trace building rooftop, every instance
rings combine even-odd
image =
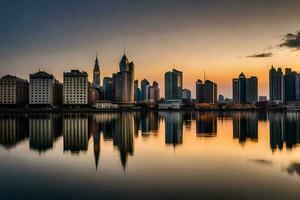
[[[30,78],[48,78],[52,79],[55,77],[53,75],[48,73],[44,71],[39,71],[33,74],[30,74]]]
[[[87,72],[83,71],[81,72],[78,70],[71,70],[71,72],[64,72],[64,77],[88,77],[88,76]]]
[[[8,75],[4,75],[6,76],[1,77],[1,79],[12,80],[20,81],[29,82],[25,79],[23,79],[16,76]]]

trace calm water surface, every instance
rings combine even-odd
[[[300,113],[230,112],[226,113],[212,112],[128,112],[124,113],[72,114],[0,114],[0,199],[156,199],[290,199],[300,199]]]

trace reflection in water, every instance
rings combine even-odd
[[[196,133],[198,137],[212,137],[217,135],[217,118],[218,116],[216,112],[200,113],[196,113]]]
[[[88,117],[84,115],[71,114],[73,115],[68,115],[68,117],[64,117],[63,122],[63,133],[64,147],[64,151],[70,151],[73,153],[78,153],[81,151],[87,151],[88,147]]]
[[[125,169],[128,157],[133,155],[134,151],[134,137],[138,137],[140,132],[142,137],[153,135],[158,135],[162,120],[164,120],[165,128],[165,144],[175,146],[183,143],[183,129],[190,131],[193,129],[193,121],[195,122],[196,128],[195,132],[198,137],[217,137],[218,120],[221,124],[225,120],[231,120],[232,124],[233,138],[239,139],[239,142],[245,145],[247,140],[258,142],[258,121],[266,123],[269,121],[270,131],[270,147],[272,151],[285,148],[291,149],[297,146],[300,142],[300,113],[277,113],[255,112],[226,112],[222,113],[214,112],[124,112],[122,113],[77,114],[32,114],[28,115],[20,114],[0,115],[0,144],[8,149],[13,147],[27,138],[29,142],[29,149],[40,152],[51,150],[59,137],[63,136],[63,147],[64,151],[69,151],[73,154],[88,150],[89,139],[92,138],[96,171],[99,167],[101,137],[104,142],[111,142],[119,152],[122,165]]]
[[[179,144],[182,144],[183,140],[183,113],[179,112],[165,112],[167,113],[163,113],[163,115],[165,119],[165,143],[168,144],[173,144],[174,147]]]
[[[29,121],[29,145],[30,149],[35,150],[41,152],[45,151],[49,149],[52,149],[54,140],[62,134],[62,126],[61,117],[56,115],[33,115],[35,116],[30,116]]]
[[[248,139],[252,141],[257,141],[258,139],[258,116],[257,112],[241,112],[237,113],[233,113],[233,138],[238,138],[240,143],[245,143]]]
[[[278,147],[278,149],[282,150],[285,142],[287,149],[291,149],[295,146],[300,143],[300,124],[299,122],[300,118],[300,114],[298,113],[273,113],[273,114],[269,116],[270,126],[270,145],[272,150],[275,151]]]
[[[1,115],[0,118],[0,142],[4,147],[8,149],[13,147],[25,139],[28,138],[28,118],[25,116],[15,114],[17,115]]]

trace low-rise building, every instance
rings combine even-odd
[[[16,76],[6,75],[7,76],[3,76],[0,80],[0,104],[10,105],[23,104],[27,104],[28,102],[28,81],[17,77]]]

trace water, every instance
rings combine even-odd
[[[0,114],[0,199],[160,199],[292,199],[300,199],[300,151],[299,147],[300,139],[300,113],[231,112],[126,112],[122,113],[78,114]]]

